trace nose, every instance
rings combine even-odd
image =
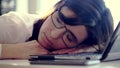
[[[65,31],[65,29],[55,29],[51,31],[51,36],[54,40],[55,39],[61,38]]]

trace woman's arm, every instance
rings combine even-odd
[[[96,52],[98,48],[98,46],[96,44],[93,48],[93,46],[89,47],[77,47],[66,49],[57,50],[50,53],[51,54],[73,54],[78,53],[91,52]]]
[[[16,59],[28,59],[29,57],[29,55],[33,55],[44,54],[48,54],[49,52],[49,51],[40,46],[38,42],[35,40],[27,42],[24,43],[14,44],[2,44],[2,48],[1,59],[13,59],[11,58]]]

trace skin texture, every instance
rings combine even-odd
[[[67,48],[63,42],[62,39],[64,32],[66,31],[65,28],[63,28],[59,29],[55,27],[52,21],[51,16],[49,16],[43,24],[40,30],[39,37],[38,36],[38,41],[40,45],[47,49],[60,49]],[[87,38],[87,34],[86,27],[82,25],[76,26],[74,26],[66,25],[66,28],[70,30],[75,36],[77,39],[78,43],[79,43],[86,39]],[[65,17],[70,18],[75,18],[76,16],[71,10],[66,7],[63,7],[61,10],[61,11],[64,15]],[[57,10],[54,14],[53,12],[52,18],[55,19],[59,19],[58,13]],[[60,22],[64,23],[64,22],[60,20]],[[73,45],[73,47],[75,46],[77,45]],[[54,22],[55,23],[58,21]],[[70,47],[69,45],[68,47]]]
[[[84,52],[97,51],[93,48],[91,47],[87,48],[89,47],[75,48],[69,48],[71,49],[66,48],[58,50],[57,50],[50,52],[48,50],[41,46],[40,47],[39,43],[35,40],[27,42],[16,44],[3,44],[2,47],[2,54],[0,58],[1,59],[28,59],[29,57],[29,55],[37,55],[52,54],[68,54],[79,53]]]
[[[65,44],[63,43],[62,38],[65,31],[66,31],[65,28],[57,29],[53,24],[53,22],[50,15],[43,24],[40,30],[39,34],[38,41],[35,40],[21,43],[13,44],[2,44],[2,54],[0,58],[5,59],[28,59],[29,57],[29,55],[33,55],[48,54],[68,54],[75,53],[86,52],[92,50],[90,51],[95,51],[95,49],[91,47],[92,48],[84,47],[80,48],[76,48],[73,46],[77,46],[75,45],[71,46],[74,47],[75,48],[67,48]],[[74,26],[66,25],[66,28],[72,32],[77,39],[78,44],[79,43],[86,39],[87,38],[87,34],[86,27],[82,25],[76,26]],[[76,16],[71,10],[66,7],[63,7],[61,10],[61,11],[65,17],[72,18],[76,17]],[[59,19],[57,10],[52,16],[53,19],[56,20],[54,19]],[[54,50],[51,52],[49,52],[49,50]],[[60,20],[60,22],[64,23],[64,22]],[[67,39],[64,40],[68,41]],[[55,21],[54,23],[56,23]]]
[[[110,12],[109,8],[107,8],[102,0],[78,0],[74,1],[70,0],[60,0],[55,6],[55,12],[49,16],[47,14],[47,20],[45,16],[42,21],[40,18],[40,22],[43,21],[41,29],[37,29],[39,30],[38,39],[21,43],[9,44],[2,44],[2,54],[0,57],[0,59],[12,59],[10,58],[19,59],[28,59],[29,57],[29,55],[33,55],[48,54],[66,54],[77,53],[86,52],[97,51],[98,53],[98,48],[100,52],[105,46],[105,45],[109,39],[109,38],[112,34],[114,29],[113,28],[113,21],[112,16]],[[63,21],[63,17],[64,19],[73,18],[77,18],[75,17],[80,18],[79,20],[83,22],[76,22],[80,24],[85,24],[76,26],[72,26],[65,24],[69,21],[65,22]],[[79,45],[79,47],[75,47],[78,43]],[[73,10],[75,11],[73,13],[72,9]],[[70,20],[69,23],[70,21],[69,25],[71,22]],[[68,6],[70,8],[67,8]],[[37,22],[38,24],[40,23],[38,22]],[[74,22],[71,23],[74,24]],[[86,25],[86,27],[83,26]],[[83,44],[80,43],[83,42]],[[85,44],[87,45],[82,45]],[[67,7],[65,7],[66,5]],[[70,10],[71,8],[72,10]],[[87,27],[87,31],[86,28]],[[90,33],[87,33],[88,32]],[[91,35],[88,35],[89,34]]]
[[[2,49],[2,54],[1,58],[8,59],[12,59],[10,58],[15,59],[28,59],[29,57],[29,55],[34,55],[43,54],[47,54],[50,52],[48,51],[39,45],[39,43],[35,40],[27,42],[24,43],[14,44],[3,44]]]

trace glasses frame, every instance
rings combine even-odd
[[[77,39],[73,33],[68,29],[67,28],[65,23],[64,23],[60,25],[64,25],[59,27],[55,24],[55,23],[53,19],[53,14],[57,11],[58,11],[58,15],[60,18],[61,19],[62,18],[63,20],[63,17],[61,15],[65,16],[61,13],[63,12],[60,12],[60,8],[59,10],[57,10],[51,14],[51,17],[53,25],[58,29],[66,28],[64,29],[67,31],[64,32],[62,36],[62,40],[65,45],[67,48],[71,48],[75,47],[75,46],[78,45]],[[70,47],[69,44],[68,46],[64,40],[64,36],[67,32],[68,33],[72,35],[75,39],[75,44],[77,44],[74,46],[72,46]]]

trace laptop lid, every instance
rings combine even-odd
[[[100,58],[101,61],[106,60],[120,59],[120,22],[119,22],[112,35],[109,41],[108,42],[107,46],[104,50],[102,56],[101,60]],[[119,55],[119,56],[118,57],[118,55]]]

